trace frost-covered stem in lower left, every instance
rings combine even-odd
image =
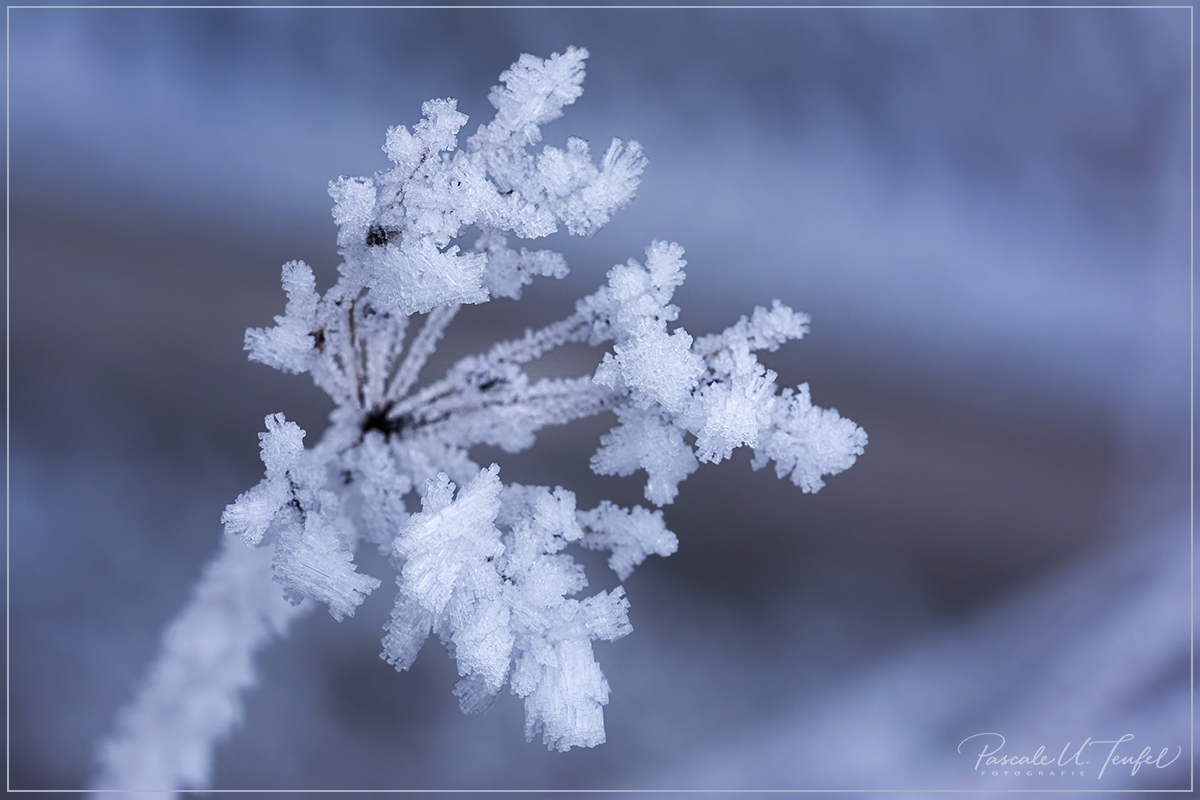
[[[255,683],[255,654],[274,639],[285,635],[293,621],[317,607],[311,601],[292,606],[273,581],[270,551],[250,548],[227,536],[217,557],[207,566],[184,611],[167,627],[157,656],[135,701],[120,713],[114,733],[104,744],[100,756],[105,769],[93,786],[108,798],[127,793],[130,798],[147,798],[147,791],[165,787],[200,788],[209,785],[212,769],[212,743],[225,737],[242,718],[241,693]]]

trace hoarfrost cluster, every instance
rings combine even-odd
[[[147,789],[203,787],[210,778],[212,746],[240,717],[239,693],[252,683],[254,653],[308,607],[321,603],[340,621],[384,582],[358,571],[353,556],[363,542],[377,547],[394,567],[395,603],[383,640],[382,657],[399,670],[407,669],[432,633],[445,644],[462,676],[454,691],[464,713],[485,710],[506,687],[525,702],[525,734],[559,751],[601,744],[609,687],[592,654],[592,641],[620,639],[631,631],[623,587],[584,596],[588,578],[569,552],[573,546],[610,552],[609,566],[623,582],[649,555],[668,556],[678,546],[660,511],[605,503],[581,510],[570,490],[503,482],[500,467],[474,464],[470,448],[489,444],[511,453],[532,447],[538,430],[611,410],[618,419],[590,459],[593,471],[612,476],[645,472],[645,497],[654,506],[668,505],[700,462],[720,462],[739,447],[751,447],[756,470],[769,463],[807,493],[821,489],[823,477],[848,468],[867,442],[864,431],[832,410],[813,407],[807,385],[777,391],[776,376],[755,358],[807,333],[809,318],[775,301],[720,333],[694,338],[679,326],[672,295],[685,278],[682,247],[653,241],[643,259],[612,267],[606,284],[577,303],[571,316],[456,363],[442,379],[419,386],[420,372],[460,307],[500,297],[516,299],[536,276],[565,276],[568,267],[559,253],[510,245],[555,233],[592,234],[633,198],[645,161],[638,143],[614,140],[596,164],[582,139],[532,152],[547,124],[581,95],[586,50],[571,48],[546,60],[523,55],[489,94],[497,116],[457,147],[466,118],[451,99],[427,101],[419,124],[389,129],[383,148],[393,166],[371,178],[341,178],[331,184],[341,263],[337,282],[321,295],[309,266],[296,260],[282,267],[287,309],[273,327],[246,331],[249,358],[289,373],[308,373],[336,402],[329,429],[308,448],[305,432],[281,414],[269,415],[259,441],[266,477],[224,510],[227,541],[167,634],[157,663],[100,754],[105,770],[96,788]],[[532,380],[522,366],[569,342],[605,349],[594,375]],[[478,234],[468,253],[454,242]]]

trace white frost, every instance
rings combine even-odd
[[[623,582],[650,555],[668,556],[679,547],[661,512],[602,503],[590,512],[576,509],[574,494],[560,487],[505,485],[496,464],[481,470],[470,450],[484,443],[513,453],[531,447],[540,429],[612,410],[618,423],[602,437],[590,465],[600,474],[646,473],[645,497],[655,505],[669,504],[700,463],[724,460],[738,447],[753,447],[756,469],[771,461],[805,491],[818,490],[824,476],[846,469],[864,449],[866,434],[836,412],[812,406],[807,385],[777,393],[775,377],[754,355],[805,335],[809,319],[777,302],[717,334],[696,338],[679,326],[673,295],[685,278],[682,246],[658,240],[647,247],[644,264],[631,260],[609,270],[606,284],[577,303],[571,316],[459,361],[441,379],[421,385],[419,374],[461,305],[518,296],[536,276],[562,277],[568,270],[562,254],[509,244],[554,233],[591,234],[634,197],[645,160],[638,143],[613,140],[597,166],[581,138],[531,153],[546,125],[581,95],[586,50],[571,48],[544,60],[523,55],[489,96],[497,115],[457,149],[465,118],[453,100],[430,100],[416,126],[389,128],[383,148],[392,166],[370,178],[340,178],[329,185],[342,262],[337,283],[319,295],[310,267],[295,260],[282,268],[288,306],[272,327],[248,330],[245,343],[251,359],[288,372],[308,372],[336,405],[321,441],[305,449],[304,430],[275,413],[260,436],[265,478],[226,508],[221,522],[241,543],[227,545],[168,634],[159,660],[104,751],[103,788],[201,788],[209,778],[212,746],[239,717],[239,693],[252,682],[252,655],[294,615],[283,599],[324,603],[335,618],[349,616],[382,581],[358,572],[353,557],[363,539],[381,550],[395,573],[396,596],[381,655],[400,671],[410,667],[427,637],[437,634],[454,656],[461,679],[454,691],[464,712],[485,710],[505,686],[525,702],[526,734],[559,751],[604,742],[603,712],[610,688],[592,654],[592,641],[617,639],[631,632],[623,587],[584,596],[589,581],[570,548],[607,549],[611,568]],[[530,379],[524,366],[562,345],[585,343],[605,350],[592,375]],[[409,511],[413,491],[420,495],[420,512]],[[466,252],[457,245],[467,234],[476,237]]]

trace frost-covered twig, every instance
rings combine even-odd
[[[271,582],[271,559],[269,550],[248,548],[230,538],[225,540],[218,556],[207,566],[186,608],[165,631],[161,650],[134,703],[122,710],[114,733],[104,744],[100,755],[106,769],[94,784],[100,790],[135,790],[203,787],[211,776],[213,742],[226,735],[242,716],[239,694],[254,683],[254,654],[275,638],[285,635],[293,620],[316,607],[310,603],[291,605]]]
[[[614,140],[597,166],[580,138],[531,154],[541,129],[580,95],[586,51],[573,48],[544,60],[523,55],[489,96],[498,114],[457,150],[458,132],[466,121],[453,100],[429,100],[415,129],[389,129],[384,149],[394,166],[370,178],[341,178],[331,184],[341,263],[339,280],[322,295],[307,264],[291,261],[282,268],[288,307],[272,328],[248,330],[245,343],[252,359],[291,373],[307,372],[336,402],[329,427],[313,448],[304,447],[305,432],[281,414],[268,415],[260,440],[266,477],[227,507],[222,519],[229,541],[180,619],[169,628],[162,656],[102,753],[102,788],[176,789],[207,784],[213,745],[237,719],[240,692],[250,683],[252,654],[290,618],[288,602],[323,602],[337,620],[350,615],[383,581],[357,572],[353,558],[363,539],[380,548],[395,569],[396,601],[383,641],[383,658],[406,670],[431,633],[447,644],[462,677],[454,692],[466,713],[486,709],[505,686],[525,701],[526,735],[559,750],[602,743],[609,687],[592,655],[591,641],[618,639],[631,631],[623,587],[577,598],[589,583],[569,547],[610,550],[609,565],[623,581],[649,554],[670,555],[678,546],[660,511],[612,505],[581,511],[567,489],[503,483],[499,466],[479,467],[469,449],[485,443],[513,453],[532,446],[540,429],[613,410],[618,420],[590,460],[597,474],[647,473],[645,496],[654,505],[668,504],[700,462],[719,462],[743,445],[753,448],[755,469],[771,462],[805,492],[820,489],[823,477],[849,467],[867,442],[862,430],[833,411],[812,407],[807,384],[777,393],[776,378],[754,355],[805,335],[809,319],[777,301],[721,332],[695,339],[679,326],[672,294],[685,278],[682,247],[654,241],[643,264],[633,260],[609,270],[607,282],[562,320],[454,364],[443,378],[418,388],[420,372],[461,305],[518,297],[534,276],[564,276],[567,262],[556,252],[509,248],[509,237],[531,240],[557,231],[590,235],[633,198],[645,160],[637,143]],[[530,381],[522,367],[556,347],[581,342],[607,349],[593,375]],[[405,347],[410,316],[426,314],[424,324]],[[474,229],[479,236],[466,254],[454,242]]]

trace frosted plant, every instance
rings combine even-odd
[[[618,420],[590,460],[600,475],[646,473],[645,498],[658,507],[670,503],[699,462],[720,462],[741,446],[753,448],[755,469],[770,463],[807,493],[820,489],[823,477],[848,468],[866,444],[866,433],[834,411],[813,407],[807,385],[777,392],[775,377],[754,355],[805,335],[809,318],[775,301],[720,333],[695,339],[679,326],[671,295],[685,278],[682,247],[654,241],[644,259],[611,268],[605,284],[560,321],[457,362],[442,379],[418,386],[419,373],[462,304],[518,297],[535,276],[563,277],[568,267],[558,252],[510,248],[510,241],[542,238],[564,227],[572,234],[591,234],[633,198],[645,160],[637,143],[614,140],[596,165],[582,139],[530,153],[546,125],[581,94],[586,51],[573,48],[544,60],[524,55],[489,94],[497,116],[456,149],[465,119],[452,99],[428,101],[414,130],[391,128],[383,148],[393,166],[371,178],[341,178],[330,185],[342,262],[336,284],[319,295],[311,268],[297,260],[282,267],[288,305],[273,327],[247,330],[245,343],[251,359],[288,372],[309,374],[336,402],[327,431],[310,449],[304,431],[280,414],[268,416],[260,441],[265,478],[227,507],[222,518],[227,538],[180,617],[168,628],[157,663],[101,751],[100,789],[202,788],[210,778],[212,747],[240,718],[239,693],[253,681],[253,655],[307,608],[323,603],[337,620],[350,615],[383,581],[356,571],[354,552],[364,540],[380,549],[394,569],[395,600],[381,655],[398,670],[407,669],[430,634],[437,634],[455,660],[461,678],[454,691],[463,712],[485,710],[506,687],[525,702],[525,734],[559,751],[601,744],[609,687],[592,655],[592,640],[614,640],[631,632],[623,588],[580,597],[588,581],[569,547],[608,551],[610,566],[622,581],[651,554],[667,557],[678,546],[660,511],[604,504],[583,511],[567,489],[503,483],[498,465],[481,468],[469,458],[472,446],[487,444],[512,453],[531,447],[540,428],[612,411]],[[594,375],[531,381],[522,367],[556,347],[581,342],[606,349]],[[478,234],[469,253],[453,242]]]

